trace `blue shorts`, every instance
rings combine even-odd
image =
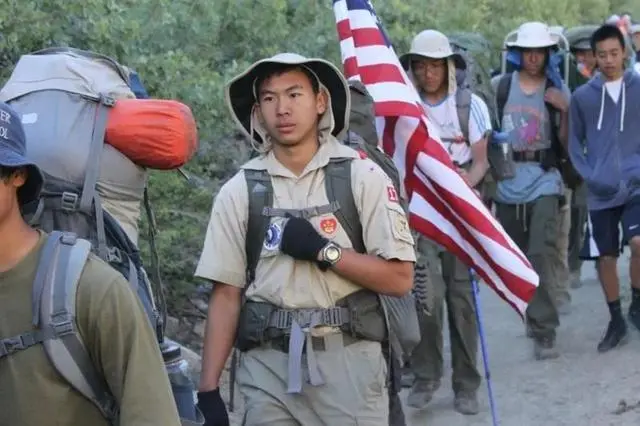
[[[580,254],[580,258],[586,260],[594,260],[602,256],[618,257],[621,253],[623,248],[633,237],[640,236],[640,197],[634,197],[625,204],[620,206],[602,210],[589,211],[586,227],[584,243]],[[622,228],[622,240],[620,237],[620,228]]]

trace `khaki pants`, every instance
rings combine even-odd
[[[570,274],[568,262],[569,248],[569,236],[571,229],[571,215],[572,193],[571,189],[565,188],[565,203],[560,209],[559,216],[558,235],[554,260],[554,288],[552,295],[554,302],[558,305],[571,302],[571,298],[569,290],[570,280]]]
[[[560,210],[560,200],[558,196],[543,196],[528,204],[517,205],[497,203],[497,216],[503,227],[528,258],[534,269],[539,276],[539,285],[527,309],[526,315],[529,326],[535,338],[546,338],[555,339],[556,329],[559,324],[558,313],[552,294],[554,290],[554,264],[556,259]]]
[[[389,402],[386,384],[387,380],[387,368],[380,343],[362,340],[343,347],[338,340],[328,345],[326,351],[315,351],[319,369],[324,380],[324,385],[314,386],[304,382],[301,394],[286,393],[288,376],[287,369],[288,355],[276,349],[266,348],[257,348],[242,354],[237,374],[237,382],[245,401],[245,411],[243,425],[250,426],[266,425],[273,426],[312,426],[319,425],[372,426],[387,426],[389,421]],[[343,335],[338,334],[325,338],[341,340]],[[303,359],[303,375],[305,370],[306,363]]]
[[[430,315],[426,315],[423,311],[419,311],[419,315],[422,339],[411,355],[411,366],[416,381],[420,380],[439,381],[443,374],[443,329],[444,305],[446,301],[453,373],[452,384],[454,392],[465,391],[476,391],[481,384],[481,377],[476,366],[478,342],[478,331],[471,283],[467,266],[450,253],[444,252],[425,238],[418,247],[428,266],[431,271],[442,271],[433,275],[433,304]]]

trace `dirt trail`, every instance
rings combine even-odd
[[[608,319],[608,312],[591,262],[583,267],[583,287],[572,291],[572,312],[560,318],[561,324],[558,334],[558,346],[561,352],[560,359],[541,362],[532,359],[532,341],[526,338],[524,328],[511,309],[486,287],[481,287],[481,302],[498,422],[500,426],[636,426],[640,425],[640,333],[630,325],[632,333],[629,343],[623,347],[605,354],[599,354],[596,350],[597,343],[604,332]],[[411,425],[460,426],[492,425],[486,383],[483,383],[479,397],[482,411],[478,416],[464,416],[452,411],[453,397],[449,381],[451,370],[446,369],[443,383],[429,407],[422,412],[407,408],[405,412]],[[629,304],[628,253],[620,258],[619,267],[623,297],[623,308],[625,313]]]

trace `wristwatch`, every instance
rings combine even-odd
[[[320,251],[321,259],[318,263],[321,270],[325,271],[336,264],[341,258],[342,254],[342,250],[340,246],[333,242],[330,242]]]

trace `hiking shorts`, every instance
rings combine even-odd
[[[636,196],[623,205],[603,210],[593,210],[589,211],[585,233],[585,238],[580,257],[585,260],[595,260],[602,256],[618,257],[622,251],[624,245],[628,243],[633,237],[640,236],[640,196]],[[622,229],[622,241],[620,237],[620,226]]]

